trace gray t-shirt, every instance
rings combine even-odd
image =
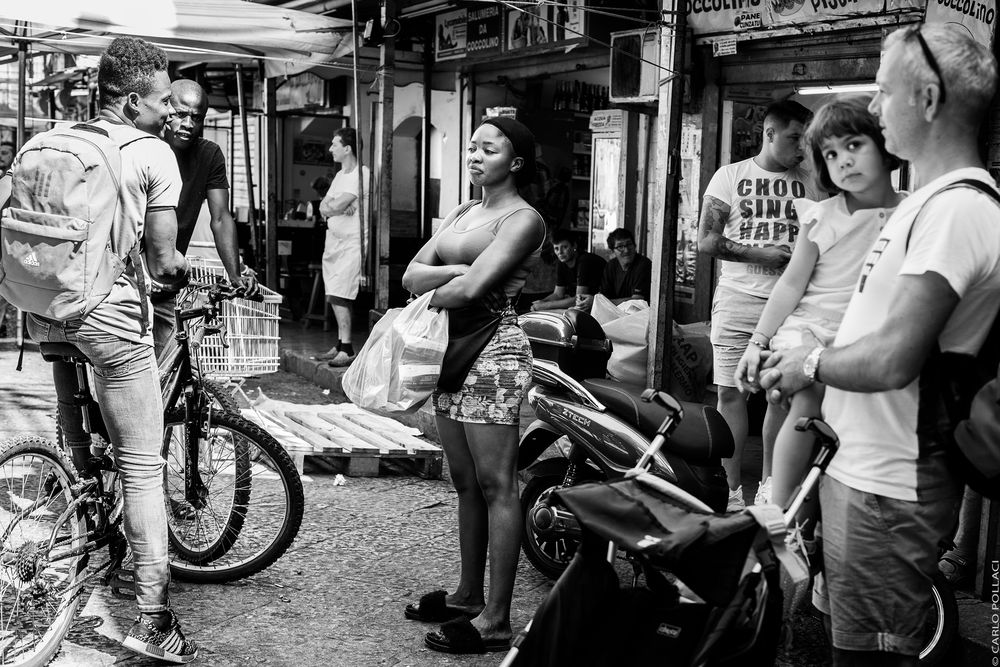
[[[126,125],[101,119],[97,124],[109,132],[110,137],[121,144],[122,170],[122,188],[121,203],[125,222],[136,224],[138,237],[142,238],[147,210],[153,208],[176,208],[181,189],[181,180],[175,156],[167,143],[157,139],[134,139],[135,129]],[[145,337],[141,335],[141,308],[138,284],[131,264],[115,283],[109,296],[87,316],[86,320],[96,328],[130,341],[153,345],[151,317],[147,324]]]

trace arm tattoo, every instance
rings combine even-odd
[[[744,262],[749,261],[748,258],[750,247],[733,241],[723,236],[719,235],[713,244],[715,256],[720,259],[731,261]]]
[[[724,236],[724,230],[730,214],[730,207],[720,200],[710,196],[706,196],[703,201],[703,208],[700,227],[700,236],[703,241],[708,241],[709,247],[706,252],[719,259],[730,261],[747,262],[751,247],[732,241]]]

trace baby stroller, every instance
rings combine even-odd
[[[819,446],[810,471],[784,514],[774,505],[751,508],[736,514],[714,514],[708,506],[674,485],[643,471],[644,459],[627,477],[613,482],[581,485],[555,492],[579,522],[583,537],[578,553],[524,631],[517,638],[501,667],[569,665],[595,667],[629,665],[773,665],[780,641],[785,606],[782,585],[795,597],[804,596],[808,581],[806,561],[785,549],[786,521],[791,522],[814,489],[838,445],[834,432],[820,420],[802,419],[796,427],[816,433]],[[681,418],[680,407],[669,395],[649,390],[643,399],[660,401],[671,412],[645,458],[650,457]],[[613,563],[618,548],[623,549],[635,572],[631,587],[621,587]]]

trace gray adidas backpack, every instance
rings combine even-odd
[[[83,318],[108,297],[114,284],[131,263],[136,274],[142,307],[143,335],[147,319],[146,288],[139,253],[138,229],[135,223],[124,219],[122,204],[121,147],[154,136],[129,126],[124,143],[117,143],[103,128],[88,122],[66,128],[57,128],[35,136],[20,149],[6,178],[11,178],[11,198],[0,216],[0,295],[19,309],[53,320],[66,321]]]

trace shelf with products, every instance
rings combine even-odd
[[[607,108],[609,101],[608,87],[576,80],[570,81],[558,81],[552,102],[552,109],[555,114],[564,114],[579,118],[589,118],[590,113],[596,109]]]

